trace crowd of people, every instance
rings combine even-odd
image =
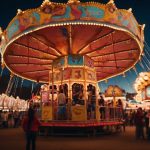
[[[113,119],[122,119],[123,122],[125,126],[135,126],[136,128],[136,135],[135,133],[136,139],[146,138],[150,140],[150,110],[142,110],[142,108],[138,108],[137,110],[132,110],[128,111],[123,109],[123,104],[121,100],[121,99],[116,100],[116,102],[112,101],[105,101],[102,95],[101,94],[98,100],[98,104],[100,117],[101,122],[102,120],[107,121]],[[15,128],[20,126],[23,118],[25,114],[23,113],[25,112],[13,111],[0,111],[0,128]],[[58,113],[58,115],[57,119],[60,120],[66,120],[68,115],[67,112],[67,103],[65,93],[64,95],[63,90],[60,90],[60,92],[58,95],[58,109],[56,113]],[[95,115],[96,111],[96,103],[94,102],[95,103],[92,102],[93,98],[89,97],[89,98],[86,104],[87,104],[87,119],[96,119]],[[89,101],[90,99],[91,101],[91,102]]]
[[[0,111],[0,128],[15,128],[20,126],[21,124],[22,119],[24,114],[24,112],[12,111]]]
[[[27,112],[11,111],[0,111],[0,128],[17,128],[21,126],[22,126],[23,129],[25,133],[26,141],[26,150],[30,150],[31,145],[32,146],[32,150],[36,150],[36,139],[37,133],[39,129],[40,123],[39,119],[36,114],[36,111],[31,105]]]
[[[96,104],[96,97],[91,94],[91,92],[89,92],[88,99],[86,103],[84,102],[85,103],[80,102],[85,100],[83,100],[83,94],[81,99],[80,96],[82,94],[78,94],[76,97],[77,93],[73,98],[71,103],[69,99],[68,101],[63,91],[63,89],[61,89],[58,95],[57,99],[57,103],[54,105],[55,109],[55,114],[57,114],[55,118],[59,120],[65,120],[72,119],[68,117],[71,115],[71,106],[80,106],[84,105],[87,107],[85,107],[87,111],[87,118],[88,120],[92,119],[96,119],[97,107],[99,110],[100,118],[98,119],[103,120],[111,120],[118,119],[123,117],[123,104],[121,100],[122,99],[118,99],[114,105],[114,100],[110,101],[105,101],[102,95],[101,97],[101,94],[98,100],[98,104]]]
[[[123,116],[123,104],[121,100],[122,99],[118,99],[115,103],[113,100],[109,101],[105,101],[102,95],[101,94],[98,100],[98,104],[97,107],[99,108],[100,118],[100,120],[108,120],[121,119]],[[96,111],[95,112],[96,105],[96,101],[95,103],[91,102],[89,101],[91,100],[88,100],[87,107],[88,119],[89,119],[93,118],[94,119],[92,116],[91,114],[95,113]]]
[[[133,111],[133,110],[128,111],[130,112],[125,112],[124,115],[125,125],[128,126],[135,126],[136,128],[136,130],[135,135],[136,139],[143,139],[148,138],[146,139],[150,140],[150,110],[143,110],[141,107],[139,108],[138,109]]]

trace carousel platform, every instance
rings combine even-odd
[[[70,121],[66,120],[68,121],[53,121],[45,122],[41,122],[41,126],[44,127],[89,127],[104,126],[110,126],[117,125],[121,125],[124,123],[121,121],[94,121],[96,120],[92,121],[94,120],[90,121],[92,120],[88,121],[79,121],[81,122],[77,121],[79,122],[75,121]]]
[[[57,121],[41,122],[41,125],[39,135],[44,136],[92,136],[103,135],[110,134],[122,131],[123,123],[122,121],[97,121],[93,120],[87,121],[70,121],[66,120],[68,121]]]

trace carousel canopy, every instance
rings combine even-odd
[[[9,70],[19,76],[31,80],[45,82],[49,82],[49,74],[51,71],[53,61],[59,58],[70,55],[78,55],[90,57],[94,62],[94,67],[96,71],[97,80],[100,81],[124,73],[135,65],[139,59],[142,52],[144,39],[143,32],[144,26],[139,25],[132,14],[131,9],[127,10],[118,9],[112,0],[106,4],[102,4],[93,2],[89,2],[83,3],[77,0],[69,0],[67,4],[56,3],[45,0],[39,8],[24,11],[18,10],[17,14],[9,24],[5,31],[1,33],[1,52],[5,63]]]

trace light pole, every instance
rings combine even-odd
[[[115,89],[114,85],[112,91],[113,101],[114,107],[116,107],[116,103],[115,96]]]

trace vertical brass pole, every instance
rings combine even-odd
[[[54,117],[54,107],[53,109],[54,103],[54,79],[53,72],[54,74],[53,69],[53,62],[52,64],[52,112],[53,116],[52,114],[52,120]]]

